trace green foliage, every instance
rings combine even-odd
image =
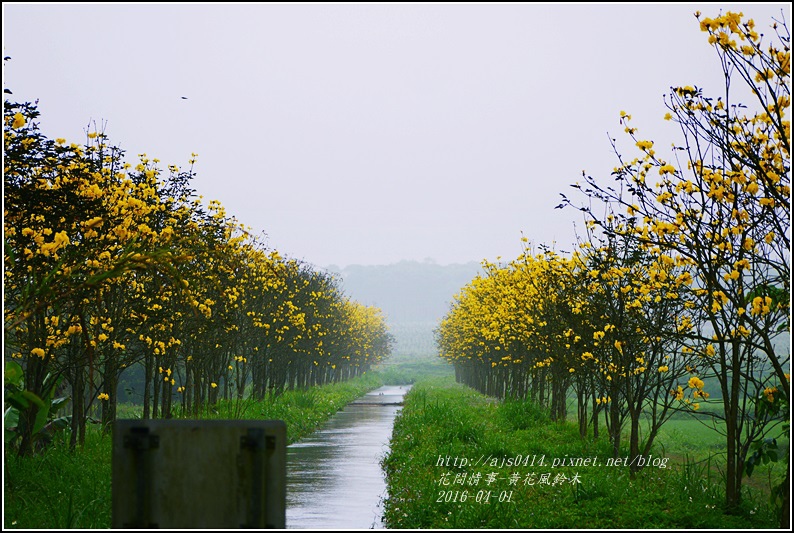
[[[48,425],[57,430],[63,429],[68,423],[68,417],[55,417],[58,411],[68,403],[70,399],[66,397],[55,398],[55,391],[61,379],[51,374],[47,375],[44,381],[44,389],[46,393],[43,398],[31,391],[24,388],[24,371],[17,361],[6,361],[4,377],[4,400],[5,404],[4,417],[4,444],[8,447],[13,449],[20,435],[17,431],[21,411],[33,406],[37,408],[32,431],[34,442],[46,442],[49,438],[47,430]]]
[[[745,472],[748,478],[752,476],[756,466],[776,463],[780,460],[790,460],[786,449],[778,445],[778,439],[766,437],[755,440],[751,445],[751,451],[745,462]],[[770,387],[755,399],[756,405],[756,415],[765,421],[778,416],[782,412],[789,413],[789,405],[786,397],[781,394],[777,387]],[[770,498],[770,504],[776,508],[779,514],[783,512],[783,507],[786,503],[786,497],[788,489],[788,473],[785,473],[785,478],[771,487]],[[781,436],[788,437],[790,433],[790,423],[787,421],[782,424]]]
[[[396,420],[389,454],[383,461],[388,490],[384,516],[388,528],[416,529],[443,528],[470,529],[496,528],[595,529],[647,528],[668,529],[727,528],[761,528],[774,526],[776,518],[770,507],[750,493],[736,515],[723,514],[724,487],[716,467],[718,459],[671,456],[665,468],[647,467],[631,479],[628,468],[604,465],[587,467],[550,466],[551,458],[596,457],[603,462],[612,455],[608,440],[581,440],[576,425],[566,422],[550,422],[542,410],[525,401],[495,402],[446,378],[419,381],[406,397],[404,408]],[[545,467],[491,467],[484,459],[476,466],[455,464],[455,459],[513,458],[545,455]],[[530,472],[564,474],[570,479],[578,472],[582,483],[550,485],[526,485],[522,482]],[[499,479],[490,485],[442,484],[445,471],[452,481],[457,474],[480,474],[484,480],[489,472],[497,472]],[[710,431],[689,420],[689,425],[681,429],[693,442]],[[492,491],[490,503],[477,502],[478,493]],[[672,447],[676,435],[664,434],[658,438]],[[498,502],[498,495],[512,492],[511,502]],[[520,478],[514,486],[506,479],[514,471]],[[460,501],[460,494],[467,489],[467,501]],[[655,448],[654,457],[665,456]],[[444,500],[450,491],[452,501]],[[438,464],[448,460],[449,466]]]
[[[783,455],[783,451],[778,448],[777,439],[773,438],[766,438],[755,442],[750,446],[753,451],[748,457],[745,463],[745,470],[748,477],[751,476],[756,465],[765,464],[772,462],[777,462],[779,458]]]

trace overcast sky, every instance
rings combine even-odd
[[[715,54],[692,14],[697,10],[712,18],[722,10],[742,11],[765,30],[782,9],[790,23],[789,5],[687,4],[672,5],[398,4],[168,4],[48,5],[3,3],[3,21],[4,83],[15,101],[39,101],[43,132],[80,143],[90,122],[106,123],[111,142],[127,150],[127,160],[134,164],[140,152],[183,167],[194,151],[199,154],[194,185],[205,200],[219,199],[231,215],[267,236],[268,246],[317,266],[384,263],[431,258],[441,264],[513,258],[521,251],[521,231],[532,241],[570,250],[581,215],[572,209],[553,209],[583,171],[606,179],[616,163],[606,134],[622,139],[619,111],[630,112],[642,135],[665,147],[679,138],[674,125],[664,121],[663,96],[671,85],[697,85],[719,96],[720,73]]]

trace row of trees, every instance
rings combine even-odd
[[[29,453],[57,392],[65,390],[71,399],[72,444],[83,441],[88,412],[100,402],[101,420],[106,428],[116,417],[118,378],[124,370],[140,364],[145,376],[143,417],[168,417],[179,407],[186,413],[194,413],[221,398],[263,397],[291,388],[302,388],[357,376],[389,353],[392,341],[380,311],[348,300],[336,278],[267,249],[261,240],[227,214],[217,201],[204,207],[190,185],[195,157],[186,170],[171,166],[163,174],[156,160],[142,155],[136,167],[124,162],[122,151],[110,145],[103,131],[89,133],[85,146],[45,137],[38,128],[39,112],[34,104],[4,103],[5,166],[4,171],[4,336],[8,375],[21,376],[17,394],[5,396],[20,411],[16,434],[20,454]]]
[[[436,332],[441,354],[455,365],[458,379],[495,396],[529,396],[549,405],[553,418],[565,418],[567,392],[574,391],[582,436],[592,427],[597,437],[599,412],[603,412],[616,455],[626,426],[629,430],[629,456],[647,454],[659,429],[675,410],[697,411],[712,393],[722,408],[704,414],[723,423],[712,425],[726,436],[726,505],[734,510],[740,502],[742,479],[751,449],[787,421],[789,413],[790,249],[790,38],[785,24],[773,23],[774,42],[766,44],[751,20],[742,21],[742,15],[729,12],[714,19],[697,17],[717,53],[725,81],[723,95],[710,99],[697,86],[674,87],[666,100],[666,119],[678,123],[683,139],[667,160],[656,152],[653,141],[642,139],[625,112],[620,119],[639,154],[629,161],[613,146],[620,161],[610,184],[585,175],[583,184],[573,186],[584,195],[584,202],[563,197],[563,204],[582,210],[587,228],[574,254],[561,254],[544,248],[536,255],[529,250],[507,265],[485,264],[485,273],[462,290]],[[779,489],[784,510],[788,505],[788,475]],[[719,391],[703,390],[706,377],[719,384]],[[747,106],[735,100],[737,90],[750,99]],[[644,416],[650,422],[643,439],[640,424]]]

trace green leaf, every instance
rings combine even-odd
[[[43,391],[47,391],[46,395],[51,399],[54,398],[55,392],[56,389],[61,382],[63,378],[60,374],[56,374],[48,373],[45,378],[43,384]]]
[[[18,410],[23,410],[28,408],[30,404],[27,400],[22,393],[24,391],[20,391],[12,394],[7,394],[4,401],[14,408]]]
[[[24,372],[20,364],[15,361],[11,360],[6,362],[4,378],[5,385],[13,385],[18,387],[22,387],[22,380],[24,376]]]
[[[9,407],[4,414],[4,443],[7,445],[19,435],[15,430],[18,426],[19,414],[19,410],[13,407]]]
[[[59,397],[61,398],[54,399],[51,404],[50,409],[50,413],[53,414],[57,413],[58,411],[71,401],[71,397]]]
[[[33,435],[39,433],[46,424],[49,418],[50,410],[49,406],[49,402],[38,407],[33,427]]]
[[[15,431],[7,429],[4,429],[4,442],[6,446],[9,446],[15,439],[19,435]]]
[[[43,400],[39,396],[29,390],[25,390],[20,392],[20,393],[25,399],[41,408],[45,408],[46,406]]]
[[[755,457],[755,454],[749,457],[745,463],[745,468],[746,474],[749,478],[751,476],[754,469],[756,455]]]
[[[19,411],[13,407],[9,407],[4,414],[4,427],[7,429],[16,428],[18,424],[19,415]]]
[[[52,424],[55,429],[62,430],[67,428],[70,426],[72,418],[70,414],[69,416],[65,416],[56,418],[52,420]]]

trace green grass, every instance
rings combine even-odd
[[[384,380],[375,372],[370,372],[353,380],[304,390],[289,391],[275,398],[262,401],[245,400],[225,402],[218,405],[217,409],[207,414],[204,418],[235,419],[260,419],[283,420],[287,426],[288,443],[292,443],[311,433],[349,402],[382,385]]]
[[[695,529],[700,528],[769,528],[777,525],[763,491],[747,489],[744,503],[738,514],[726,515],[721,511],[724,497],[716,458],[711,462],[683,455],[669,458],[664,467],[643,468],[632,480],[627,467],[605,465],[611,455],[608,440],[581,440],[575,423],[551,423],[544,412],[528,402],[497,403],[447,378],[418,382],[407,396],[405,405],[395,424],[390,453],[383,461],[390,496],[385,503],[385,519],[389,528],[613,528]],[[709,437],[684,425],[693,421],[679,420],[658,438],[671,449],[685,453],[691,443],[718,442],[718,436]],[[535,456],[536,466],[484,466],[488,457],[513,458]],[[552,460],[566,458],[595,457],[601,466],[568,466],[552,468]],[[539,484],[541,474],[549,474],[551,483],[561,473],[568,480],[555,484]],[[454,466],[455,458],[480,465]],[[497,479],[489,485],[486,476],[495,472]],[[437,465],[450,457],[451,466]],[[581,483],[569,482],[578,474]],[[544,456],[544,466],[538,466],[539,457]],[[528,475],[535,484],[525,484]],[[455,484],[456,475],[465,483]]]
[[[68,448],[68,433],[64,432],[47,450],[32,457],[18,458],[7,450],[4,468],[4,529],[87,529],[111,527],[111,466],[112,436],[101,434],[97,427],[88,427],[85,445],[73,452]],[[277,419],[286,421],[288,441],[293,442],[310,433],[349,402],[382,384],[381,378],[375,373],[369,373],[348,382],[334,384],[303,391],[290,391],[274,399],[262,401],[222,402],[208,413],[205,418]],[[140,409],[125,404],[119,411],[120,418],[140,417]]]
[[[21,459],[6,456],[4,472],[4,529],[13,528],[36,529],[109,528],[111,523],[111,437],[102,435],[97,429],[87,432],[85,447],[75,453],[69,452],[67,440],[61,439],[44,453],[31,457]]]

